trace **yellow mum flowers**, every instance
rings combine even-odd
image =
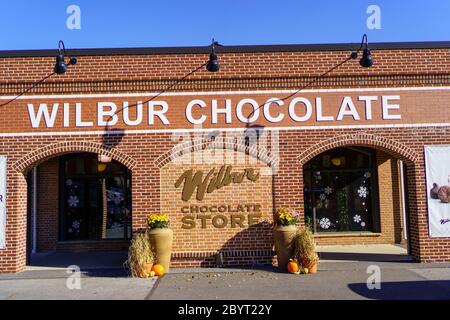
[[[293,216],[287,209],[283,208],[279,208],[276,212],[274,219],[275,224],[278,225],[291,225],[296,223],[297,221],[296,217]]]
[[[147,220],[147,224],[151,229],[156,228],[167,228],[169,223],[169,219],[167,215],[163,214],[157,214],[156,213],[148,215]]]

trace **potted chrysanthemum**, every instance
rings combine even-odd
[[[172,247],[173,237],[173,231],[169,227],[169,219],[167,215],[154,213],[147,216],[147,224],[149,228],[149,239],[155,253],[157,263],[164,267],[165,272],[168,272],[170,264]]]
[[[274,218],[274,241],[275,249],[277,256],[278,265],[279,269],[283,271],[287,271],[287,267],[290,259],[292,258],[294,253],[293,240],[297,230],[296,224],[297,220],[295,216],[288,210],[284,208],[279,208],[276,212]]]

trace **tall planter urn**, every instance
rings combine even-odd
[[[275,250],[277,255],[278,267],[280,270],[285,272],[287,271],[287,267],[289,260],[293,257],[294,253],[294,247],[293,240],[296,233],[297,232],[297,228],[295,224],[290,225],[275,225],[274,230],[274,240]]]
[[[155,253],[157,263],[163,265],[165,272],[168,272],[170,266],[172,247],[173,237],[173,233],[172,229],[166,228],[153,228],[148,231],[149,239]]]
[[[278,268],[282,271],[286,272],[289,260],[293,257],[294,253],[294,238],[297,231],[296,222],[297,224],[297,218],[288,210],[284,208],[278,208],[274,216],[274,241],[275,249],[277,256],[278,264]]]
[[[163,214],[154,213],[147,216],[147,224],[149,228],[148,234],[150,243],[154,252],[156,259],[156,263],[162,265],[164,268],[164,272],[168,272],[170,267],[171,256],[173,239],[173,231],[168,227],[169,223],[169,219],[167,215]]]

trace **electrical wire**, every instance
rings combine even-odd
[[[318,76],[314,78],[306,84],[292,93],[282,98],[271,100],[272,104],[274,102],[282,102],[296,95],[305,89],[309,87],[315,83],[319,80],[340,67],[346,63],[350,60],[355,59],[355,56],[352,54],[347,58],[342,61],[338,64],[329,69]],[[262,108],[265,104],[265,102],[257,107],[251,112],[247,118],[250,118],[257,111]],[[249,123],[246,123],[247,128],[249,125]],[[359,48],[357,52],[359,52]]]
[[[40,84],[44,82],[55,74],[55,72],[52,72],[43,78],[34,83],[34,84],[24,91],[20,93],[16,96],[10,100],[2,104],[0,104],[0,107],[3,107],[11,103],[19,98],[25,94],[29,92]]]
[[[147,100],[142,102],[138,102],[141,104],[145,104],[155,99],[171,89],[181,82],[183,81],[190,76],[195,73],[199,70],[207,66],[207,62],[199,66],[182,77],[176,80],[171,84],[158,93]],[[125,109],[132,108],[130,107],[135,107],[139,104],[137,103],[123,107],[112,114],[106,122],[110,122],[114,116]],[[108,125],[105,126],[108,127]]]
[[[344,60],[313,79],[309,82],[294,92],[282,98],[271,101],[274,102],[279,102],[284,101],[296,95],[303,90],[317,82],[319,80],[343,65],[350,60],[356,58],[356,54],[362,49],[364,41],[364,37],[359,49]],[[182,77],[173,82],[173,83],[149,99],[145,101],[139,103],[143,104],[147,103],[155,99],[171,89],[199,70],[203,68],[207,65],[207,62],[199,66]],[[55,74],[55,72],[53,72],[36,82],[30,87],[26,90],[20,93],[12,99],[0,105],[2,107],[7,105],[16,100],[25,94],[29,92],[40,84],[44,82]],[[117,110],[114,114],[110,116],[108,122],[112,120],[113,116],[127,108],[136,107],[138,103],[130,105]],[[258,110],[264,106],[264,103],[255,108],[252,112],[248,117],[250,117]]]

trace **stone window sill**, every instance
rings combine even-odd
[[[369,232],[336,232],[330,233],[332,232],[328,233],[318,233],[314,234],[315,239],[316,238],[325,238],[344,237],[378,237],[382,235],[381,233]]]

